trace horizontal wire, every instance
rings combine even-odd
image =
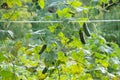
[[[1,22],[5,22],[18,23],[59,23],[66,22],[64,21],[0,21]],[[70,21],[68,19],[68,22],[75,22],[73,23],[86,22],[90,23],[95,22],[120,22],[120,20],[87,20],[89,21],[81,20],[77,21],[73,20],[74,21],[70,20]],[[66,21],[67,22],[67,19]]]

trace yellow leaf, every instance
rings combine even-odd
[[[108,62],[104,60],[104,62],[103,60],[101,64],[105,67],[107,68],[109,64]]]
[[[79,7],[83,4],[82,3],[78,1],[74,1],[71,3],[71,7],[72,6],[75,8]]]
[[[69,18],[73,15],[69,13],[71,11],[70,8],[65,8],[61,10],[57,10],[57,13],[59,17],[62,17]]]
[[[67,80],[67,79],[66,75],[61,75],[61,79],[59,80]]]
[[[44,9],[45,4],[44,1],[45,0],[39,0],[38,3],[41,8]]]
[[[61,38],[65,37],[63,36],[65,35],[61,32],[57,35]]]
[[[33,49],[32,48],[27,50],[24,52],[28,55],[31,55],[33,53]]]
[[[120,78],[116,77],[115,77],[111,80],[120,80]]]
[[[69,61],[68,60],[68,59],[69,58],[65,57],[65,53],[64,53],[61,51],[59,51],[58,54],[58,60],[65,62]]]
[[[69,40],[69,39],[65,37],[61,39],[61,43],[65,45]]]
[[[70,66],[71,73],[77,74],[81,74],[79,73],[83,72],[83,67],[81,65],[77,64]]]
[[[48,27],[51,32],[54,33],[55,31],[55,27],[54,26],[50,26]]]
[[[42,71],[39,71],[37,72],[39,80],[44,80],[47,76],[49,74],[42,74]]]

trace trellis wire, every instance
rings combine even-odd
[[[65,22],[65,21],[0,21],[0,22],[11,22],[11,23],[62,23],[62,22]],[[120,22],[120,20],[88,20],[88,21],[85,21],[85,20],[79,20],[79,21],[76,21],[74,20],[73,21],[72,20],[70,21],[68,20],[68,22],[80,23],[79,22],[88,22],[88,23],[93,23],[93,22]],[[67,22],[67,21],[66,21]]]

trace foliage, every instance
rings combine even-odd
[[[86,21],[90,19],[96,19],[100,17],[103,9],[101,6],[102,3],[108,3],[108,0],[101,0],[100,2],[96,0],[94,1],[89,1],[85,2],[85,0],[81,1],[77,0],[67,0],[66,2],[62,2],[57,1],[50,4],[46,1],[42,0],[12,0],[11,2],[8,0],[1,0],[0,5],[7,2],[7,7],[1,7],[0,15],[1,21],[5,20],[5,22],[0,23],[0,60],[0,80],[56,80],[92,80],[96,79],[101,80],[120,80],[120,56],[119,54],[120,50],[119,46],[115,43],[106,41],[99,33],[99,31],[96,31],[96,25],[88,24],[88,28],[90,28],[90,36],[83,35],[86,41],[84,45],[80,40],[79,30],[84,31],[83,27],[84,23],[83,22],[75,23],[70,21],[78,20],[82,20]],[[56,23],[18,23],[8,22],[11,20],[16,21],[23,20],[21,21],[29,20],[40,21],[38,20],[45,21],[57,20],[61,20],[64,22]],[[50,6],[52,8],[56,6],[55,11],[48,10]],[[93,29],[90,27],[94,25]],[[91,3],[92,4],[88,4],[88,2]]]

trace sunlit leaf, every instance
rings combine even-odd
[[[71,1],[71,6],[73,6],[75,8],[79,7],[83,4],[79,1],[73,1],[72,3]]]

